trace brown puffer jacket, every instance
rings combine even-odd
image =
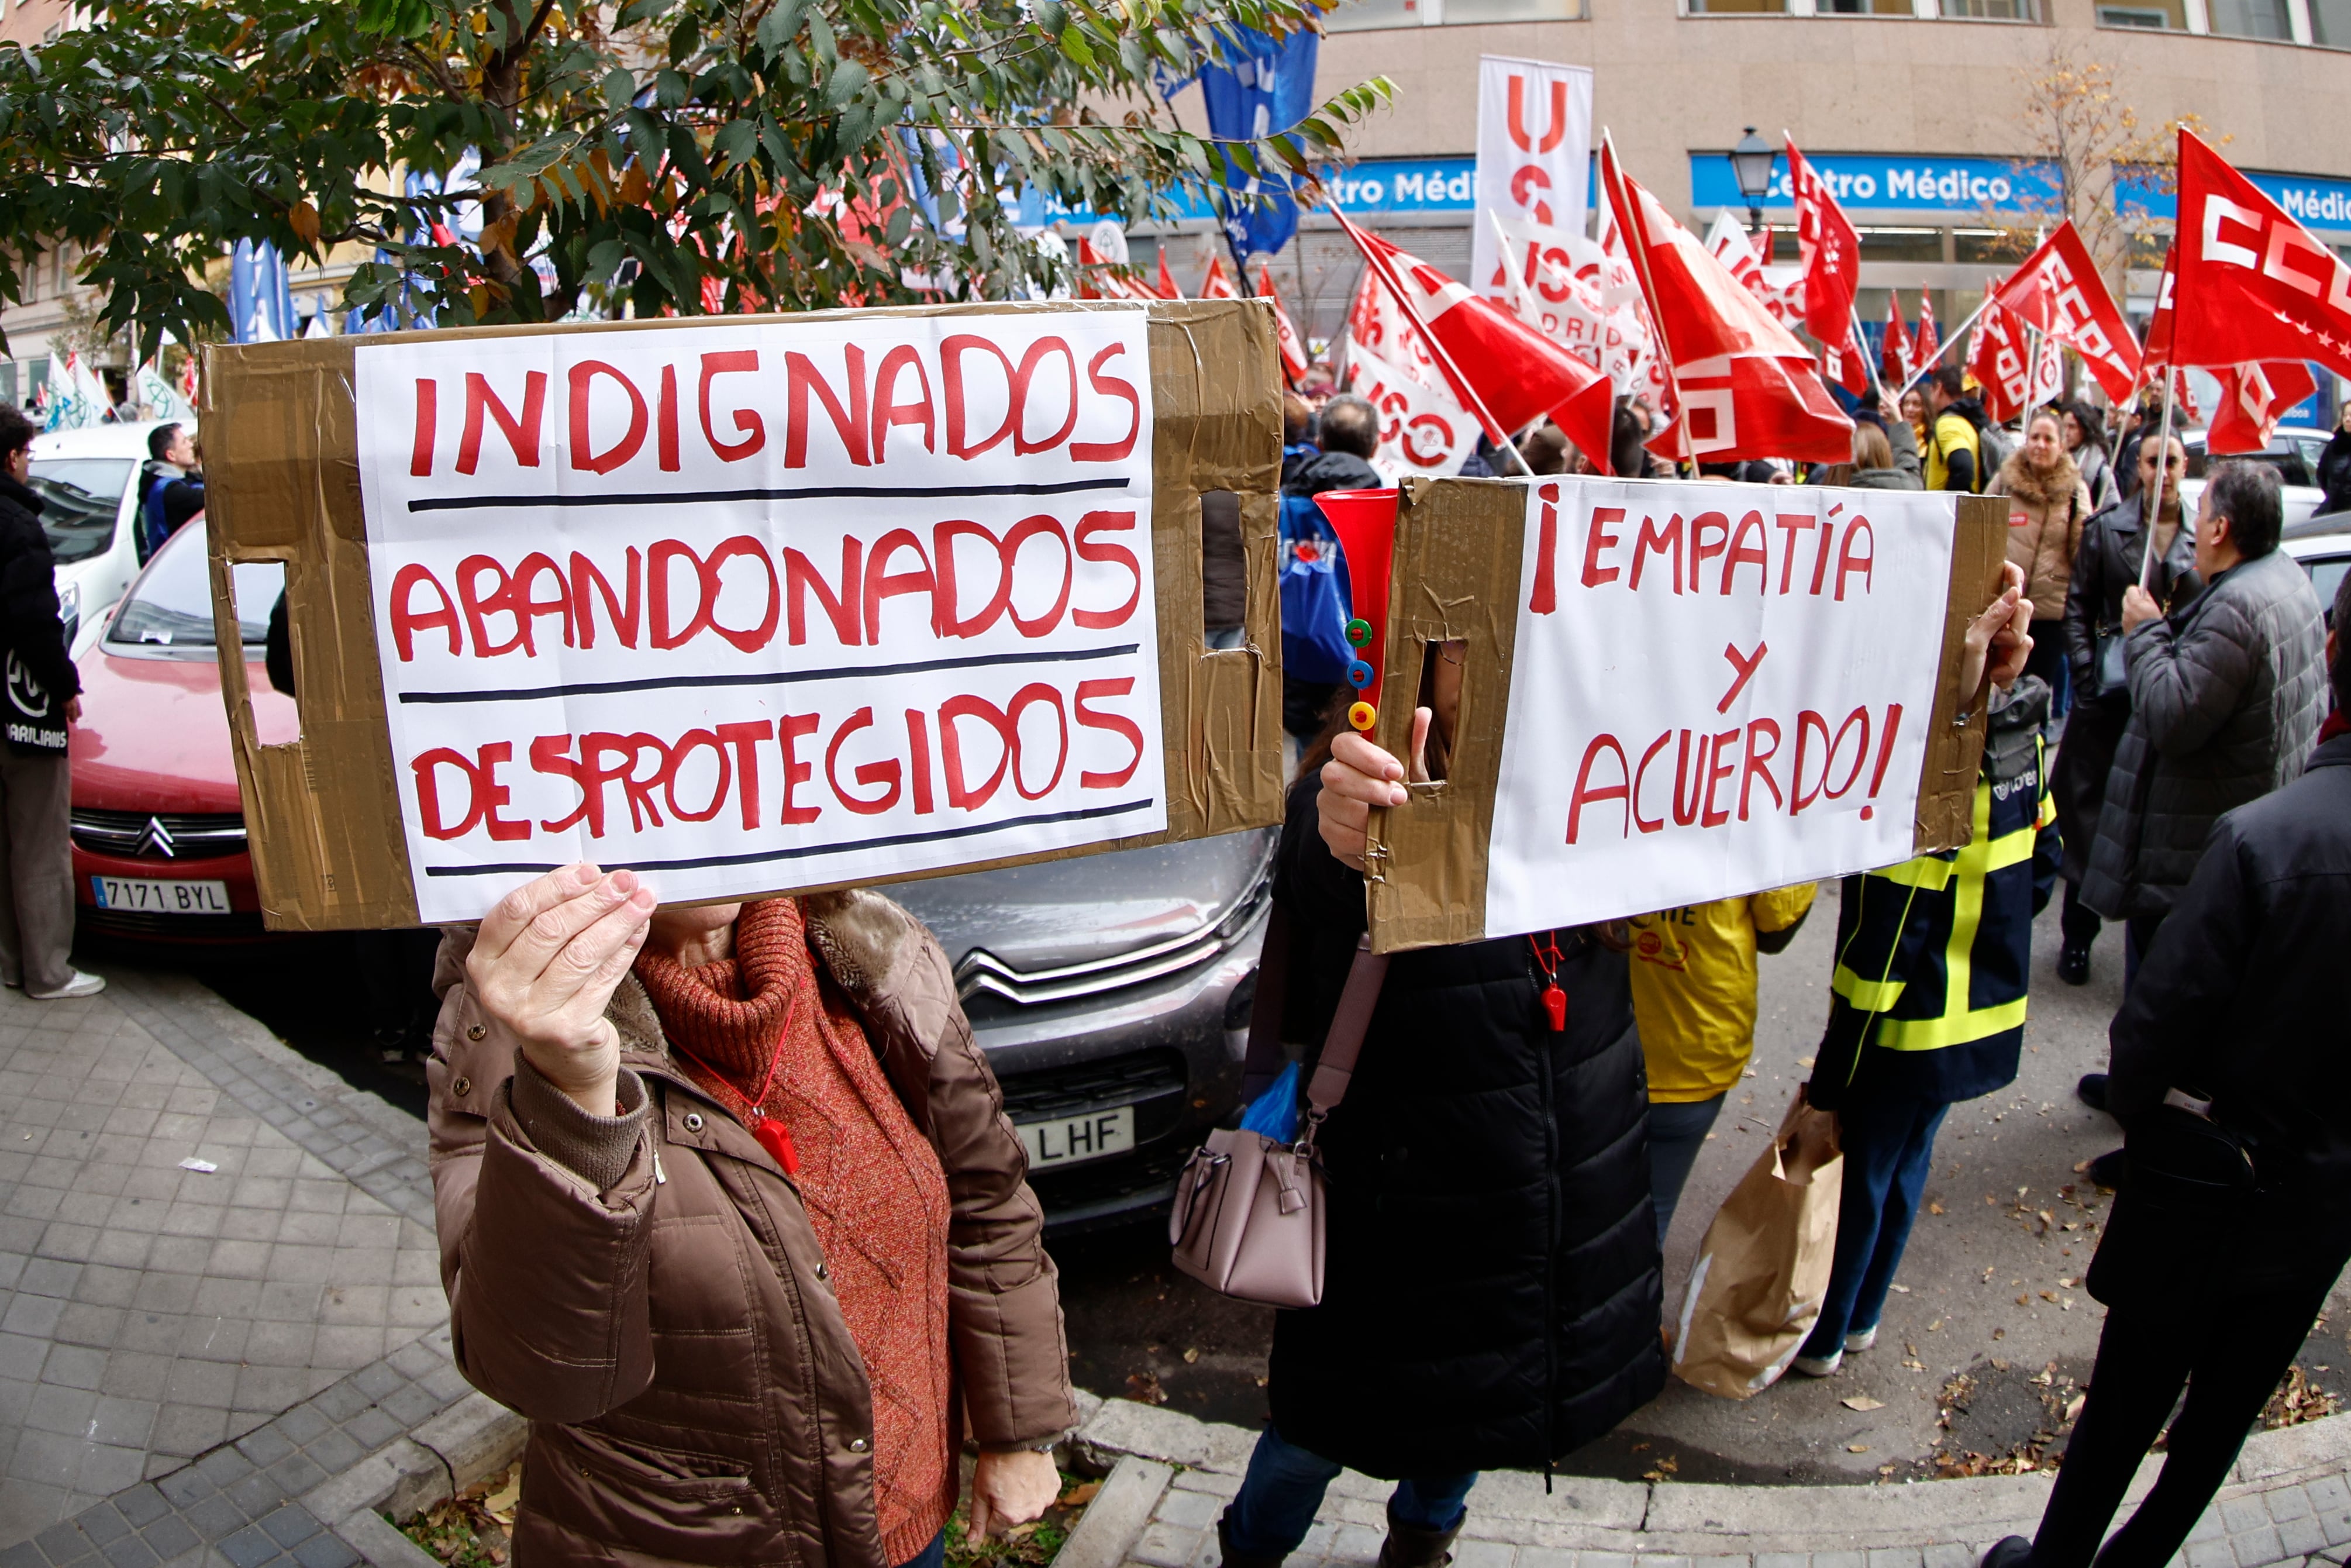
[[[2010,504],[2007,559],[2020,566],[2025,575],[2025,597],[2032,602],[2034,622],[2054,622],[2063,618],[2074,563],[2085,526],[2093,514],[2088,488],[2074,458],[2063,455],[2055,468],[2043,473],[2027,466],[2022,448],[2006,459],[1988,493],[2006,497]]]
[[[863,1366],[828,1283],[826,1264],[793,1186],[744,1126],[694,1086],[671,1061],[658,1019],[640,983],[625,977],[608,1010],[652,1107],[620,1179],[603,1192],[532,1145],[512,1105],[513,1055],[484,1039],[464,971],[474,931],[452,928],[443,938],[429,1120],[439,1234],[457,1363],[474,1385],[532,1419],[515,1541],[517,1564],[795,1564],[801,1568],[883,1568],[872,1487],[872,1406]],[[946,956],[925,928],[885,897],[855,890],[801,900],[811,939],[832,979],[854,1006],[899,1097],[938,1152],[953,1203],[948,1240],[950,1337],[961,1421],[985,1448],[1037,1445],[1075,1425],[1056,1273],[1040,1243],[1041,1210],[1025,1181],[1026,1157],[959,1005]]]

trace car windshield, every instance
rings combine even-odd
[[[2304,563],[2320,604],[2326,609],[2331,618],[2334,602],[2346,572],[2351,570],[2351,557],[2335,557],[2314,559]]]
[[[103,552],[111,544],[125,488],[131,481],[135,465],[128,458],[45,458],[31,461],[29,486],[47,503],[40,517],[57,561],[62,564],[90,559]]]
[[[116,614],[107,635],[110,643],[194,649],[208,657],[214,646],[211,583],[204,529],[200,519],[184,526],[167,541],[135,584]],[[235,566],[233,582],[242,643],[252,647],[265,643],[268,616],[284,586],[283,563],[257,562]]]

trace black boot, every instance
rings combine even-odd
[[[1223,1568],[1280,1568],[1287,1554],[1254,1554],[1236,1552],[1230,1542],[1228,1528],[1229,1511],[1218,1517],[1217,1527]]]
[[[1996,1543],[1981,1559],[1980,1568],[2030,1568],[2032,1542],[2025,1538],[2019,1536],[2010,1536]]]
[[[2078,946],[2068,943],[2061,950],[2056,967],[2058,977],[2069,986],[2079,987],[2087,984],[2091,975],[2090,948],[2085,945]]]
[[[1463,1527],[1459,1522],[1448,1531],[1437,1531],[1405,1523],[1397,1519],[1392,1499],[1387,1509],[1388,1533],[1377,1559],[1377,1568],[1443,1568],[1453,1561],[1450,1547]]]

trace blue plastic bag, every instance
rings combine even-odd
[[[1239,1129],[1255,1133],[1273,1142],[1285,1145],[1294,1142],[1297,1134],[1299,1066],[1294,1062],[1288,1064],[1275,1082],[1250,1103],[1241,1118]]]

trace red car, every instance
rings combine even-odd
[[[84,717],[73,733],[71,831],[79,929],[86,934],[162,943],[210,945],[255,941],[264,936],[216,659],[205,532],[201,517],[173,534],[142,570],[80,659]],[[263,744],[290,742],[299,736],[295,703],[271,687],[261,661],[268,615],[283,587],[283,567],[271,563],[237,566],[234,580],[256,727]]]

